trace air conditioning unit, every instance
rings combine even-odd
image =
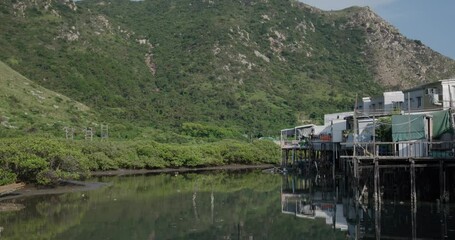
[[[429,95],[438,94],[438,90],[435,88],[429,88],[427,89],[426,90],[426,95]]]
[[[443,103],[439,102],[439,94],[435,93],[431,95],[430,96],[431,99],[433,104],[436,105],[441,106],[442,104]]]

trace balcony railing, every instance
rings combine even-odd
[[[352,143],[342,143],[343,146],[353,150],[352,155],[346,156],[341,156],[345,158],[354,156],[359,157],[406,157],[427,158],[442,159],[453,158],[455,162],[455,141],[447,142],[438,142],[416,141],[406,141],[404,142],[358,142],[354,144]]]
[[[302,147],[304,144],[304,142],[297,140],[281,140],[280,142],[281,148],[285,149],[286,148],[295,148]]]

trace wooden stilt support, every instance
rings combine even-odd
[[[375,227],[376,239],[380,239],[381,233],[381,203],[380,198],[381,200],[380,187],[380,177],[379,166],[379,162],[377,158],[375,158],[374,161],[374,199],[375,219]]]
[[[288,162],[288,157],[289,153],[288,155],[289,151],[290,150],[285,150],[284,166],[284,168],[287,168]]]
[[[374,165],[375,163],[374,168],[374,200],[375,208],[376,212],[378,210],[379,198],[379,178],[379,166],[377,158],[376,160],[375,158]]]
[[[336,174],[335,170],[336,164],[336,158],[335,154],[334,143],[332,143],[332,174],[333,184],[333,188],[335,188]]]
[[[411,163],[410,169],[411,185],[411,205],[412,233],[412,239],[416,239],[416,220],[417,204],[416,189],[416,185],[415,180],[416,182],[415,173],[415,162],[413,159],[409,159]]]
[[[296,158],[295,153],[295,148],[296,147],[292,148],[292,161],[291,159],[292,163],[292,168],[295,168],[295,156]]]
[[[411,164],[410,168],[411,186],[411,205],[416,205],[417,200],[416,193],[416,185],[415,180],[416,182],[415,173],[415,161],[412,159],[410,159]]]
[[[448,237],[447,219],[447,216],[449,211],[449,207],[446,205],[445,205],[441,207],[440,212],[441,231],[441,239],[447,239]]]
[[[440,197],[439,199],[442,204],[444,196],[443,181],[443,163],[441,159],[439,162],[439,181],[440,193]]]
[[[295,175],[292,175],[291,181],[292,185],[292,193],[295,193],[295,177],[296,179]]]
[[[353,187],[355,194],[356,204],[356,208],[359,208],[359,201],[358,201],[360,193],[359,184],[360,176],[359,178],[358,163],[358,159],[354,157],[353,160],[353,164],[354,170],[353,168],[354,174],[354,178]]]
[[[439,199],[441,203],[443,203],[447,201],[446,186],[446,178],[445,176],[446,174],[444,166],[444,160],[440,160],[439,163],[439,177],[440,193],[440,197]]]
[[[412,223],[412,240],[417,239],[416,228],[417,230],[417,224],[416,215],[417,209],[416,205],[411,205],[413,206],[411,210],[412,220],[411,225]]]
[[[355,158],[353,158],[354,174],[354,176],[357,180],[359,176],[358,175],[358,160]]]

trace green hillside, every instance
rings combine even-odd
[[[63,127],[75,127],[92,126],[96,118],[90,108],[65,96],[41,87],[13,70],[2,62],[0,62],[0,120],[1,124],[0,131],[0,136],[13,136],[22,135],[28,133],[51,132],[64,136]]]
[[[368,46],[366,24],[354,22],[356,13],[366,11],[360,7],[338,12],[323,12],[291,0],[255,0],[227,1],[155,0],[135,1],[123,0],[101,1],[59,1],[5,0],[0,3],[0,59],[16,70],[45,87],[64,94],[87,105],[101,114],[104,119],[134,124],[138,126],[163,129],[180,128],[183,123],[192,122],[236,129],[241,133],[257,136],[276,134],[277,130],[308,120],[319,121],[326,112],[351,110],[354,96],[376,93],[388,87],[376,81],[373,52]],[[451,64],[445,72],[428,69],[432,76],[443,77],[455,71]]]

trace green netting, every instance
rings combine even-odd
[[[425,139],[425,115],[393,115],[392,118],[392,137],[394,142],[400,141],[417,140],[421,139]]]
[[[451,120],[451,116],[449,111],[447,110],[445,111],[441,111],[435,112],[431,114],[433,117],[433,138],[437,138],[439,137],[443,134],[451,130],[452,130]]]

